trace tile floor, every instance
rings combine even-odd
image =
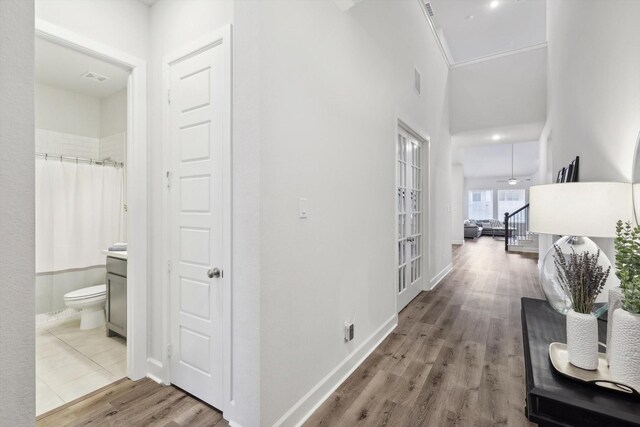
[[[106,337],[106,330],[104,326],[90,330],[79,330],[79,319],[75,319],[58,326],[36,331],[36,414],[41,414],[107,385],[126,376],[126,341],[120,337]]]

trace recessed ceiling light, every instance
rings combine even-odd
[[[497,141],[501,139],[501,136],[498,134],[494,134],[492,137],[493,142],[494,141]]]
[[[494,9],[498,7],[499,6],[499,2],[498,0],[494,0],[490,2],[490,8]]]

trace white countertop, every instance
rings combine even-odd
[[[114,251],[104,250],[101,252],[108,256],[121,259],[127,260],[127,251]]]

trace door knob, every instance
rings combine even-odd
[[[221,270],[217,268],[210,268],[207,273],[208,277],[211,278],[217,278],[221,277]]]

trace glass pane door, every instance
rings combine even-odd
[[[421,291],[422,265],[423,254],[422,249],[422,223],[423,219],[422,202],[422,143],[400,129],[397,142],[397,175],[396,179],[397,203],[397,264],[398,284],[397,291],[399,295],[406,293],[408,294],[399,299],[398,309],[402,308]]]

